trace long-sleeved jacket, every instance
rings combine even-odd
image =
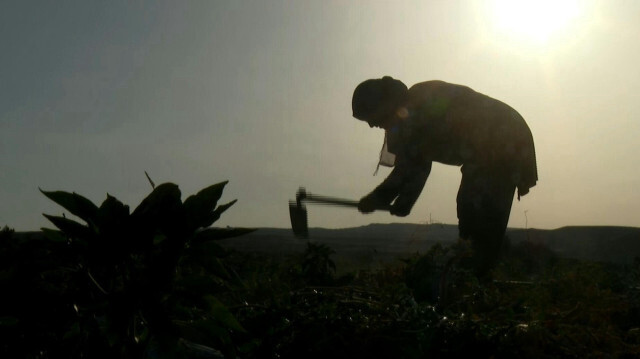
[[[374,190],[373,194],[384,202],[389,203],[395,198],[394,206],[405,209],[407,214],[420,194],[430,172],[433,161],[451,165],[489,168],[498,175],[510,178],[518,191],[518,198],[528,193],[538,180],[534,145],[531,133],[524,119],[512,108],[504,103],[477,92],[467,87],[439,81],[429,81],[413,85],[409,90],[408,108],[409,116],[387,131],[386,138],[388,151],[396,155],[394,169],[381,185]]]

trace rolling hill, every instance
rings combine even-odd
[[[383,257],[394,257],[419,252],[426,252],[434,243],[451,244],[458,239],[457,225],[437,224],[395,224],[371,224],[366,226],[338,229],[310,228],[310,240],[326,244],[333,248],[339,255],[362,255],[374,252]],[[640,257],[640,228],[630,227],[598,226],[570,226],[551,230],[529,229],[508,229],[507,234],[513,246],[524,241],[530,241],[547,247],[563,257],[622,263],[631,263],[636,256]],[[237,250],[271,253],[283,253],[300,252],[304,250],[307,240],[295,238],[290,229],[276,228],[261,228],[249,235],[223,241],[224,245]]]
[[[365,226],[340,229],[310,228],[310,241],[327,244],[335,250],[338,257],[351,257],[374,256],[379,259],[386,260],[409,255],[416,252],[425,253],[433,244],[440,243],[445,245],[454,243],[458,238],[457,226],[445,224],[415,224],[394,223],[390,224],[372,224]],[[640,228],[607,226],[569,226],[551,230],[529,229],[508,229],[507,234],[512,245],[527,241],[546,246],[562,257],[621,263],[631,263],[635,257],[640,257]],[[260,228],[245,236],[220,241],[223,246],[240,251],[277,254],[295,253],[304,251],[308,240],[296,238],[289,228]],[[42,239],[42,232],[16,232],[14,235],[24,239]]]

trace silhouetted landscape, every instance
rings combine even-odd
[[[458,230],[457,225],[443,224],[396,224],[373,224],[366,226],[340,229],[310,228],[311,241],[328,245],[336,251],[336,257],[352,260],[366,258],[386,262],[416,253],[424,253],[435,244],[450,245],[456,243]],[[635,257],[640,257],[640,228],[611,226],[569,226],[551,230],[533,229],[508,229],[507,234],[512,246],[527,241],[548,248],[560,257],[625,264],[631,264]],[[276,254],[302,253],[306,247],[307,240],[296,238],[290,228],[259,228],[253,232],[240,237],[221,241],[224,246],[237,251]],[[42,232],[19,232],[14,234],[20,238],[37,238],[43,236]]]
[[[493,272],[493,282],[479,281],[471,272],[450,262],[466,249],[458,242],[456,225],[375,224],[343,229],[310,228],[311,240],[296,239],[290,229],[263,228],[253,231],[228,228],[210,228],[206,243],[196,239],[182,251],[175,278],[141,286],[152,292],[141,294],[138,287],[159,273],[145,271],[158,265],[143,259],[164,247],[160,241],[149,254],[128,256],[120,248],[93,258],[90,241],[68,252],[83,241],[66,241],[54,231],[14,233],[6,228],[1,234],[2,284],[9,294],[2,297],[4,313],[0,313],[0,334],[7,338],[0,349],[8,357],[82,357],[106,353],[122,357],[239,357],[244,358],[351,357],[454,358],[472,353],[481,357],[634,357],[640,353],[640,229],[627,227],[566,227],[553,230],[509,229],[510,247],[501,264]],[[122,255],[136,265],[123,267],[108,264]],[[149,209],[146,199],[140,207]],[[56,222],[68,229],[68,222]]]
[[[310,228],[311,241],[327,244],[336,251],[336,256],[358,258],[369,255],[385,261],[419,252],[425,253],[433,244],[451,245],[457,241],[458,225],[440,224],[372,224],[367,226],[339,229]],[[632,263],[635,257],[640,255],[640,228],[607,226],[571,226],[551,230],[529,229],[508,229],[507,235],[513,245],[526,241],[547,247],[561,257],[626,264]],[[292,253],[305,251],[306,241],[294,237],[290,229],[268,228],[261,228],[240,238],[223,241],[228,247],[241,251],[272,253]]]
[[[640,100],[640,20],[640,1],[433,1],[8,1],[2,1],[0,24],[0,359],[183,359],[518,358],[640,358],[640,202],[635,194],[640,180]]]
[[[347,229],[310,228],[310,240],[297,239],[289,228],[248,229],[210,226],[237,201],[217,205],[227,182],[216,183],[182,200],[180,188],[172,183],[155,184],[148,178],[153,190],[134,210],[110,195],[98,206],[79,194],[60,191],[41,193],[79,219],[44,214],[57,229],[43,229],[39,232],[16,232],[5,226],[0,233],[0,285],[6,294],[0,297],[0,355],[7,358],[92,357],[152,358],[281,358],[428,357],[455,358],[472,354],[481,357],[633,357],[640,354],[640,229],[623,227],[565,227],[554,230],[514,229],[507,231],[510,242],[490,278],[479,278],[464,261],[474,255],[468,241],[458,241],[456,225],[375,224]]]

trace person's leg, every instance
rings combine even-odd
[[[499,171],[483,168],[465,166],[462,171],[463,175],[457,198],[460,238],[472,240],[474,252],[472,261],[474,269],[479,276],[483,276],[498,263],[503,247],[505,234],[515,190],[515,186]]]

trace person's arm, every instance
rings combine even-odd
[[[431,167],[431,162],[424,164],[417,164],[402,157],[397,157],[394,168],[388,177],[377,187],[372,192],[361,199],[358,207],[361,213],[370,213],[380,206],[389,204],[393,201],[391,208],[391,214],[401,216],[407,216],[420,194],[430,173]]]
[[[408,215],[417,200],[423,189],[432,167],[432,162],[428,162],[428,164],[421,166],[414,166],[406,176],[404,184],[400,189],[397,197],[393,203],[390,212],[393,215],[404,217]]]

